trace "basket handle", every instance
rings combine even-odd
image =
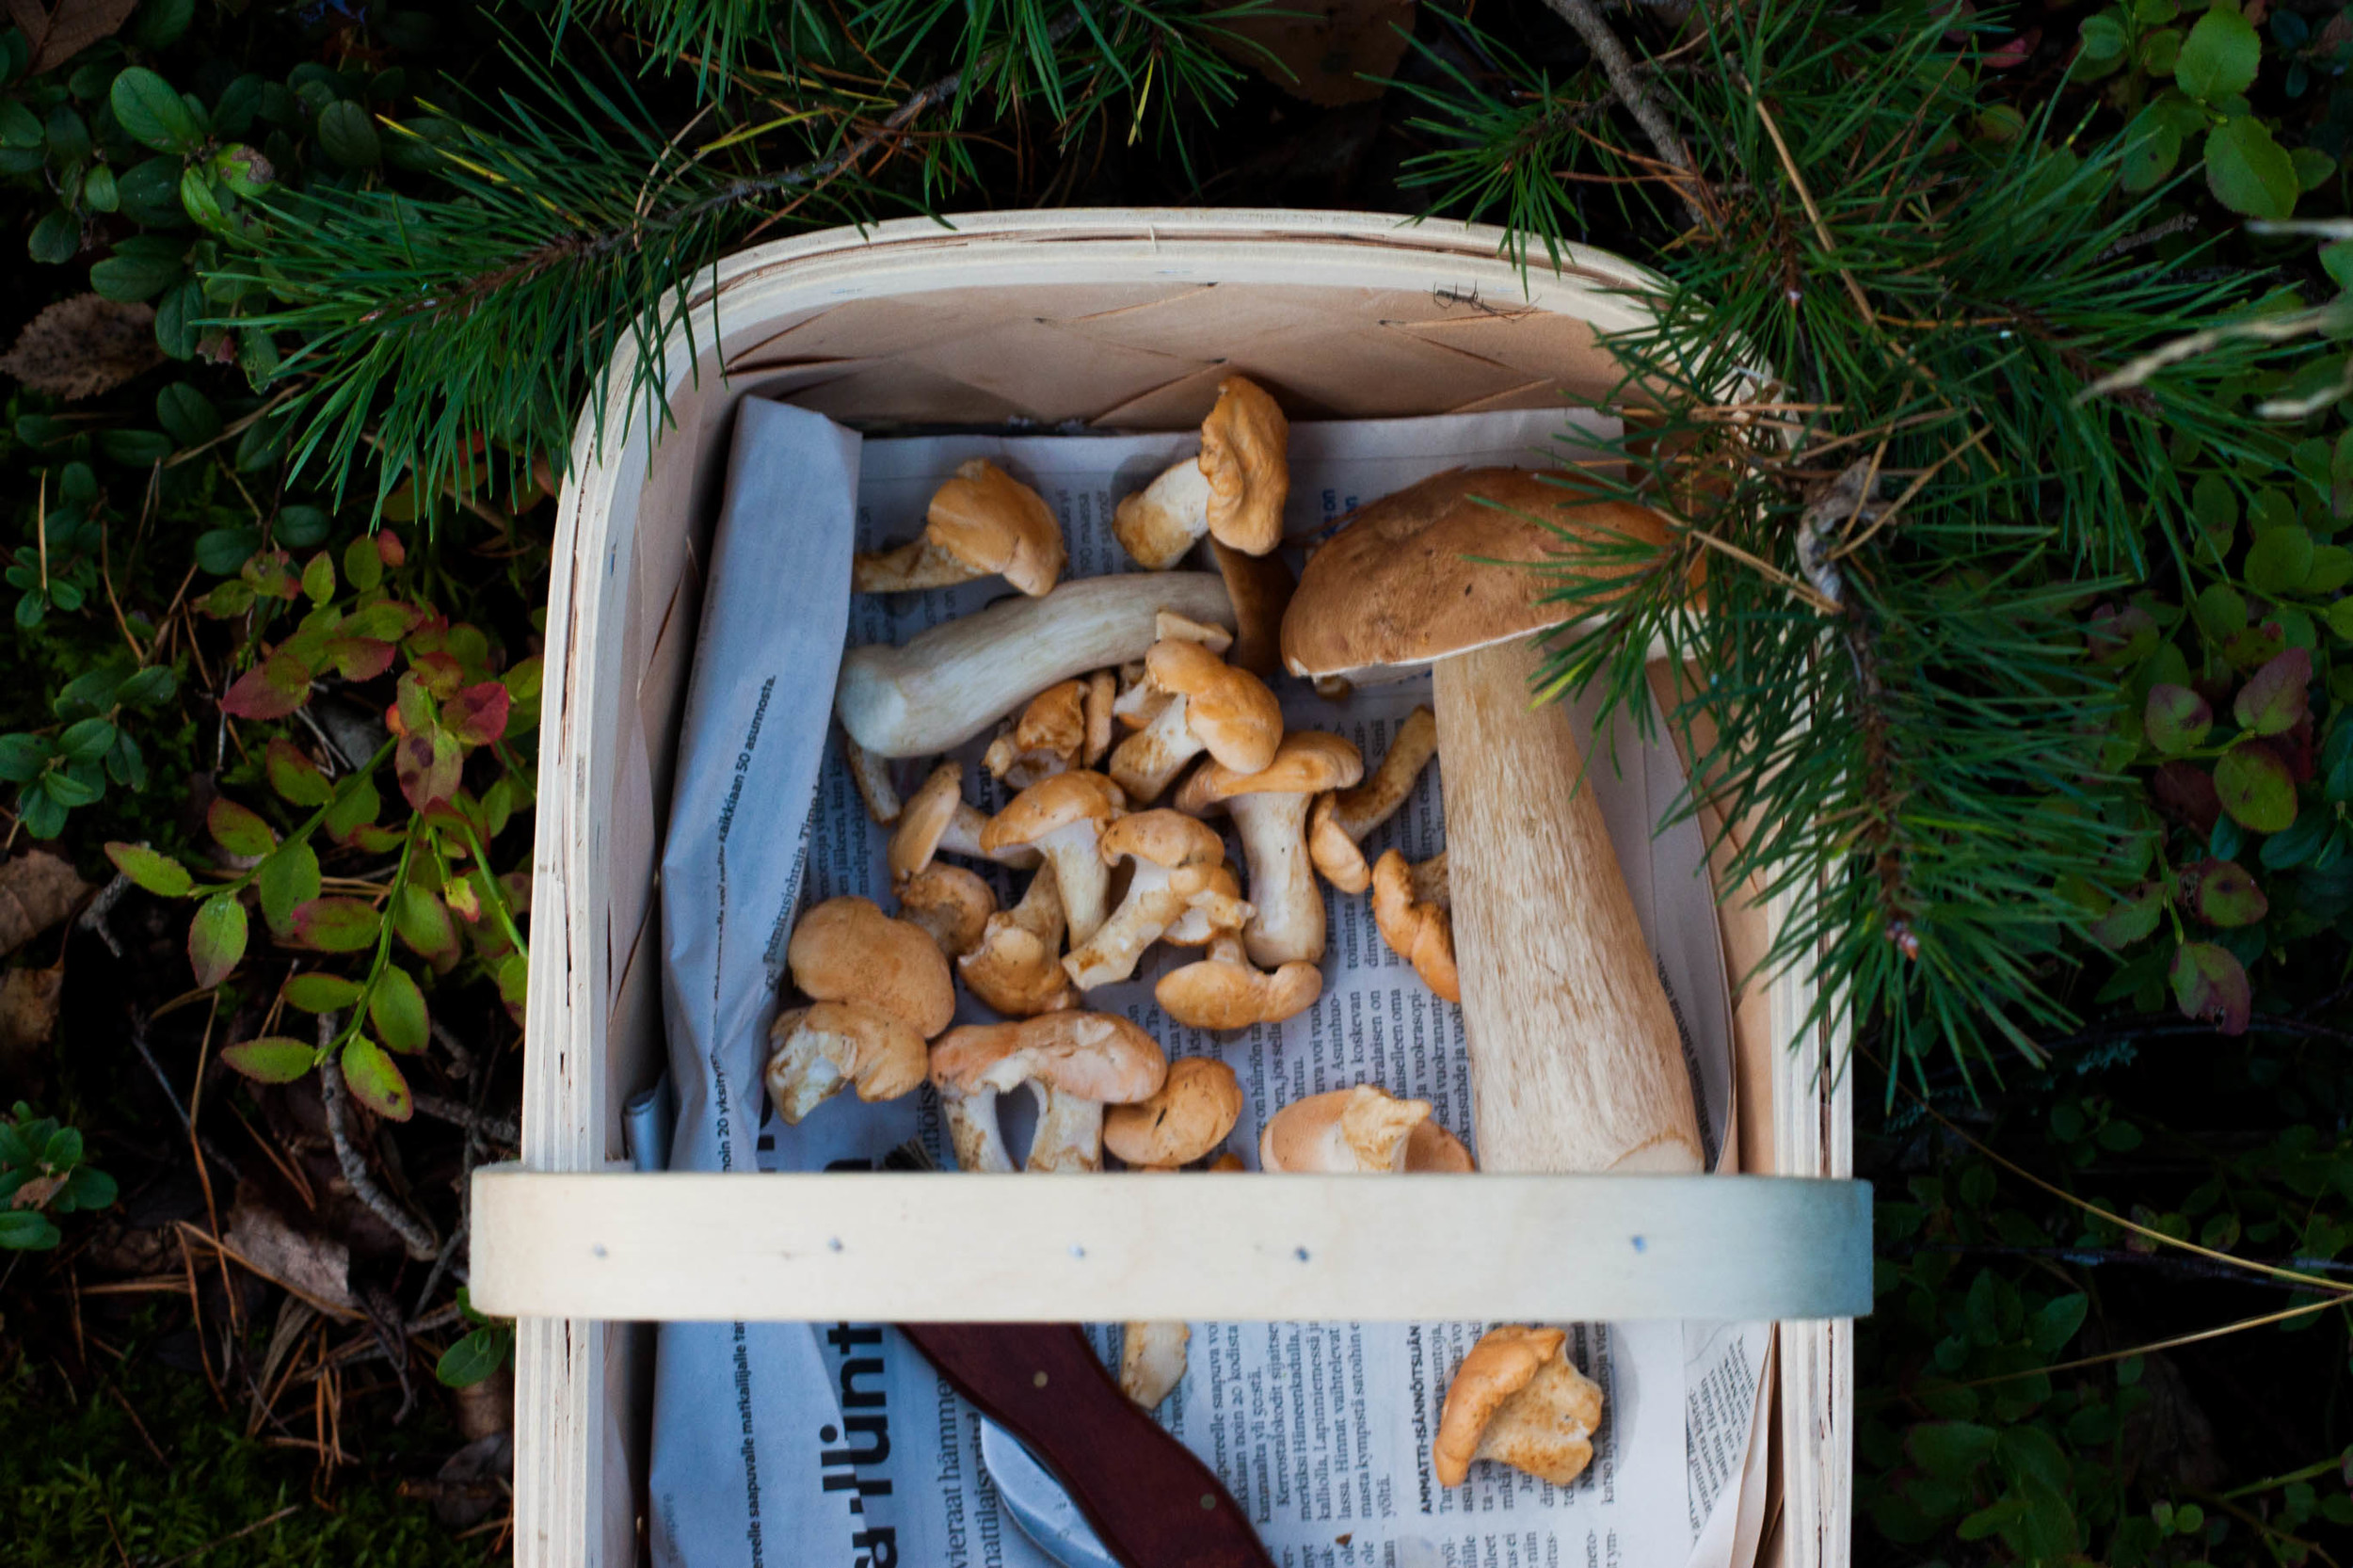
[[[653,1320],[1052,1321],[1179,1319],[1190,1320],[1570,1320],[1830,1319],[1867,1313],[1872,1282],[1870,1187],[1865,1181],[1713,1176],[1283,1176],[1130,1173],[1026,1178],[974,1175],[840,1173],[766,1175],[542,1173],[509,1163],[478,1168],[472,1181],[472,1300],[496,1316]]]

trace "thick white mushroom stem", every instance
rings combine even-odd
[[[1090,1173],[1101,1170],[1102,1104],[1056,1089],[1036,1079],[1025,1079],[1009,1087],[1027,1088],[1039,1109],[1028,1154],[1021,1168],[1033,1173]],[[960,1170],[1000,1174],[1016,1170],[1002,1136],[999,1116],[1000,1087],[984,1087],[960,1096],[943,1092],[942,1102],[948,1112],[951,1140]]]
[[[1146,1412],[1157,1408],[1181,1381],[1186,1370],[1190,1326],[1182,1322],[1130,1322],[1125,1323],[1119,1382],[1123,1393]]]
[[[1001,1134],[998,1112],[999,1088],[983,1087],[961,1093],[942,1088],[940,1096],[958,1170],[968,1173],[1009,1174],[1016,1170]]]
[[[1189,698],[1181,693],[1169,696],[1149,723],[1121,743],[1112,754],[1109,774],[1137,804],[1148,804],[1158,799],[1189,762],[1207,749],[1207,742],[1189,727]]]
[[[1305,839],[1305,821],[1312,797],[1303,793],[1257,793],[1233,796],[1226,804],[1242,840],[1249,871],[1249,900],[1257,911],[1243,932],[1245,949],[1253,963],[1272,970],[1290,962],[1320,963],[1325,950],[1326,925],[1323,900],[1315,879]]]
[[[1038,839],[1034,846],[1052,867],[1071,939],[1081,944],[1091,939],[1106,920],[1110,872],[1098,854],[1099,824],[1092,820],[1071,823]]]
[[[1144,490],[1128,494],[1116,506],[1113,526],[1115,536],[1133,559],[1147,569],[1157,571],[1172,568],[1208,531],[1212,488],[1197,456],[1185,457],[1157,476]]]

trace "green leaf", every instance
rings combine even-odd
[[[458,945],[455,927],[447,907],[435,895],[412,884],[403,886],[394,909],[395,931],[402,940],[422,956],[432,959],[455,954]]]
[[[2201,592],[2194,603],[2193,612],[2200,626],[2211,638],[2219,643],[2246,630],[2249,624],[2249,610],[2244,597],[2226,584],[2215,584]]]
[[[526,955],[519,952],[511,952],[499,962],[495,977],[501,999],[518,1023],[521,1022],[524,1005],[526,1000],[529,965]]]
[[[2079,29],[2080,45],[2084,57],[2096,63],[2120,58],[2128,47],[2128,40],[2122,24],[2113,16],[2104,11],[2084,19]]]
[[[1949,1421],[1913,1425],[1906,1438],[1906,1447],[1913,1462],[1931,1474],[1953,1480],[1965,1478],[1993,1456],[1998,1436],[1992,1428],[1966,1422]]]
[[[2248,871],[2232,860],[2204,859],[2184,870],[2184,880],[2189,906],[2198,918],[2212,925],[2228,928],[2250,925],[2262,920],[2268,912],[2268,900]]]
[[[115,700],[123,705],[140,708],[151,708],[168,700],[177,688],[177,676],[170,665],[152,665],[137,671],[124,680],[115,694]]]
[[[2055,1298],[2033,1315],[2027,1325],[2029,1343],[2043,1356],[2055,1355],[2063,1349],[2080,1328],[2088,1316],[2089,1301],[2087,1294],[2075,1292]]]
[[[27,252],[33,261],[45,264],[64,264],[81,251],[82,226],[72,214],[61,209],[52,209],[32,227],[27,239]]]
[[[92,762],[102,760],[112,746],[116,738],[116,728],[110,720],[103,717],[89,717],[69,726],[57,738],[58,752],[72,762]]]
[[[277,845],[277,836],[265,821],[253,811],[225,797],[216,797],[208,809],[207,826],[214,839],[233,856],[252,859],[266,855]]]
[[[1996,1501],[1965,1516],[1955,1528],[1955,1534],[1962,1541],[1977,1541],[1993,1535],[2023,1519],[2028,1512],[2028,1504],[2025,1498],[2013,1493],[2007,1494]]]
[[[186,896],[193,888],[192,876],[179,861],[142,846],[120,841],[110,841],[104,847],[105,853],[117,869],[136,886],[159,896],[174,898]]]
[[[425,1001],[415,981],[400,966],[386,966],[369,998],[369,1017],[384,1046],[394,1051],[407,1053],[424,1050],[429,1037],[429,1023]]]
[[[382,580],[383,567],[373,538],[364,534],[352,539],[344,549],[343,564],[344,574],[355,589],[364,592],[377,587]]]
[[[2316,189],[2332,176],[2337,168],[2336,160],[2318,149],[2308,146],[2297,146],[2290,152],[2300,190],[2307,191]]]
[[[2089,933],[2093,940],[2111,950],[2121,949],[2146,938],[2157,929],[2164,906],[2163,888],[2155,882],[2145,882],[2129,890],[2091,925]]]
[[[266,1083],[283,1083],[296,1081],[311,1072],[316,1052],[312,1047],[288,1037],[263,1037],[226,1047],[220,1055],[226,1064],[248,1079]]]
[[[318,115],[316,133],[320,146],[331,159],[347,169],[365,170],[376,168],[381,163],[381,145],[370,115],[361,104],[343,99],[329,105]]]
[[[141,67],[127,68],[115,78],[108,97],[117,121],[131,136],[156,152],[184,154],[195,151],[201,143],[202,134],[196,120],[179,95],[158,73]]]
[[[2248,552],[2244,576],[2249,586],[2270,597],[2279,598],[2299,590],[2313,563],[2314,546],[2311,535],[2302,527],[2287,526],[2258,534]]]
[[[2217,199],[2233,211],[2262,218],[2283,219],[2292,214],[2300,187],[2291,157],[2261,121],[2248,115],[2226,121],[2209,133],[2204,152],[2209,185]]]
[[[281,995],[288,1005],[303,1012],[318,1015],[341,1011],[350,1007],[360,1000],[362,990],[359,983],[343,976],[318,971],[311,971],[291,976],[281,988]]]
[[[505,1324],[492,1324],[473,1329],[443,1352],[435,1368],[437,1379],[447,1386],[463,1387],[483,1382],[500,1370],[505,1364],[514,1343],[514,1328]]]
[[[288,924],[293,938],[317,951],[334,952],[358,952],[376,943],[382,919],[372,905],[361,900],[337,896],[313,898],[292,910]]]
[[[2284,830],[2295,819],[2297,808],[2294,782],[2286,765],[2276,753],[2260,744],[2240,744],[2224,754],[2215,766],[2215,785],[2220,803],[2233,820],[2256,832],[2271,833]]]
[[[266,776],[273,791],[289,803],[298,807],[316,807],[329,801],[333,787],[314,762],[284,737],[273,737],[268,744],[264,764]]]
[[[410,1090],[394,1061],[366,1036],[357,1036],[344,1048],[340,1064],[354,1097],[371,1111],[390,1121],[406,1122],[413,1112]]]
[[[2249,979],[2238,958],[2216,943],[2185,943],[2177,951],[2169,977],[2178,1007],[2185,1016],[2213,1023],[2222,1034],[2233,1035],[2245,1032],[2251,1015],[2251,991]]]
[[[91,289],[102,296],[121,303],[134,303],[150,299],[182,278],[184,268],[182,261],[128,252],[120,247],[115,253],[91,265],[89,276]]]
[[[289,930],[294,909],[319,897],[322,878],[317,856],[307,840],[296,839],[282,845],[264,861],[256,872],[256,883],[264,918],[273,932],[283,933]]]
[[[62,1235],[54,1224],[39,1212],[33,1210],[0,1209],[0,1250],[33,1251],[53,1249],[60,1243]]]
[[[234,717],[262,721],[286,717],[309,700],[311,672],[283,646],[270,653],[261,664],[237,679],[220,699],[221,710]]]
[[[335,568],[330,556],[323,552],[312,558],[303,570],[301,580],[304,594],[314,604],[323,604],[333,598],[336,588]]]
[[[2317,255],[2329,278],[2341,290],[2353,289],[2353,240],[2340,240],[2322,247]],[[2353,437],[2353,430],[2340,437],[2340,448],[2347,438]]]
[[[2233,716],[2244,728],[2257,735],[2281,734],[2294,728],[2309,712],[2309,685],[2312,675],[2311,656],[2305,648],[2292,647],[2268,661],[2250,677],[2233,701]]]
[[[200,904],[190,925],[188,951],[199,988],[216,986],[232,970],[245,952],[248,936],[248,916],[233,894],[215,894]]]
[[[2255,79],[2260,66],[2262,44],[2254,26],[2235,10],[2217,6],[2208,8],[2183,40],[2174,73],[2175,85],[2192,97],[2211,104],[2246,91]]]

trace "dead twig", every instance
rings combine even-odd
[[[463,1128],[492,1143],[512,1148],[520,1146],[520,1128],[512,1119],[486,1114],[457,1102],[423,1093],[412,1094],[413,1109],[419,1113]]]
[[[319,1067],[323,1103],[329,1136],[344,1178],[356,1196],[401,1238],[410,1256],[419,1261],[430,1261],[439,1254],[440,1242],[424,1224],[401,1208],[377,1184],[351,1137],[348,1125],[347,1092],[338,1061],[330,1054]],[[335,1015],[320,1015],[318,1028],[322,1047],[334,1037]]]
[[[107,916],[133,884],[127,874],[118,872],[90,901],[75,922],[75,927],[97,936],[117,959],[124,956],[123,949],[107,923]]]
[[[1696,180],[1695,165],[1673,122],[1643,86],[1642,74],[1593,0],[1546,0],[1548,7],[1577,32],[1611,85],[1612,91],[1639,125],[1663,163],[1671,167],[1680,177],[1673,182],[1694,227],[1713,227],[1691,187]]]

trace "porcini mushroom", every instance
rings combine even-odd
[[[1458,1139],[1430,1119],[1433,1108],[1427,1100],[1395,1098],[1376,1086],[1362,1083],[1352,1088],[1310,1096],[1288,1105],[1266,1122],[1260,1139],[1260,1169],[1267,1172],[1466,1173],[1473,1169],[1468,1152]]]
[[[936,854],[944,852],[977,858],[986,858],[1021,870],[1040,864],[1038,853],[1022,845],[987,850],[981,841],[988,818],[962,797],[962,767],[952,760],[941,762],[902,808],[894,834],[887,849],[887,861],[894,887],[900,887],[930,866]]]
[[[1233,1068],[1212,1057],[1184,1057],[1169,1064],[1161,1088],[1144,1100],[1112,1107],[1104,1115],[1104,1146],[1128,1165],[1141,1170],[1171,1171],[1204,1158],[1225,1142],[1240,1115],[1244,1098]]]
[[[806,912],[795,926],[787,948],[787,964],[795,985],[814,1001],[847,1001],[875,1008],[904,1022],[925,1040],[940,1032],[953,1017],[953,985],[945,956],[930,936],[918,925],[889,917],[869,899],[849,895],[825,900]]]
[[[1113,532],[1131,556],[1149,570],[1173,568],[1205,533],[1246,554],[1262,557],[1273,551],[1281,538],[1283,507],[1289,494],[1288,422],[1272,397],[1245,376],[1230,376],[1219,382],[1217,402],[1201,426],[1201,451],[1166,470],[1144,489],[1124,498],[1114,512]]]
[[[1026,596],[1045,596],[1055,584],[1067,556],[1061,527],[1051,509],[1035,491],[984,458],[966,460],[931,498],[923,535],[892,552],[856,553],[853,561],[853,589],[864,593],[891,593],[950,586],[995,572]]]
[[[1156,617],[1167,609],[1197,621],[1229,624],[1233,615],[1222,582],[1211,573],[1125,573],[1064,583],[1041,599],[1012,598],[975,614],[951,618],[898,646],[877,644],[853,648],[842,659],[834,699],[845,731],[865,750],[887,759],[951,752],[1048,687],[1069,678],[1139,659],[1157,638]]]
[[[1393,815],[1410,795],[1419,774],[1436,750],[1436,725],[1431,708],[1419,705],[1399,725],[1384,760],[1357,788],[1319,796],[1310,812],[1306,836],[1311,856],[1324,878],[1342,892],[1363,893],[1370,884],[1370,872],[1358,846],[1369,834]]]
[[[1449,1002],[1461,1003],[1461,989],[1450,923],[1450,891],[1445,853],[1419,864],[1409,864],[1400,850],[1385,851],[1373,869],[1371,907],[1376,925],[1389,948],[1412,966],[1428,988]]]
[[[1080,754],[1088,742],[1088,718],[1085,709],[1089,686],[1086,681],[1073,680],[1060,682],[1032,698],[1015,725],[990,744],[982,761],[985,771],[1018,790],[1080,764]]]
[[[1212,897],[1209,872],[1224,861],[1224,841],[1216,832],[1198,821],[1170,809],[1152,809],[1117,818],[1100,832],[1097,854],[1106,866],[1127,858],[1133,866],[1122,904],[1062,961],[1073,983],[1083,992],[1128,978],[1145,949],[1197,898]]]
[[[998,1122],[997,1096],[1027,1085],[1038,1102],[1039,1115],[1024,1168],[1034,1172],[1099,1171],[1104,1106],[1145,1099],[1160,1088],[1168,1065],[1159,1045],[1138,1026],[1117,1016],[1080,1012],[1061,1012],[1004,1024],[961,1027],[946,1034],[931,1052],[930,1076],[945,1109],[959,1167],[966,1171],[1010,1172],[1014,1167]]]
[[[1221,807],[1231,814],[1241,836],[1249,871],[1249,899],[1257,911],[1242,936],[1252,962],[1270,969],[1293,961],[1318,963],[1324,952],[1326,927],[1323,901],[1307,856],[1304,830],[1307,809],[1317,793],[1355,784],[1363,769],[1357,747],[1341,737],[1319,731],[1294,731],[1285,736],[1272,764],[1256,774],[1241,774],[1211,760],[1187,780],[1176,797],[1176,808],[1192,815]]]
[[[1270,766],[1284,731],[1280,709],[1273,692],[1257,676],[1226,664],[1196,641],[1169,640],[1156,643],[1146,655],[1146,680],[1169,697],[1148,725],[1120,743],[1111,755],[1109,773],[1137,805],[1157,799],[1190,760],[1206,749],[1219,762],[1241,773],[1255,773]]]
[[[1587,1468],[1593,1456],[1592,1437],[1602,1418],[1603,1390],[1566,1358],[1564,1332],[1559,1328],[1504,1325],[1489,1330],[1465,1357],[1449,1384],[1432,1449],[1433,1471],[1442,1487],[1464,1484],[1473,1461],[1487,1460],[1506,1464],[1556,1485],[1566,1486]]]
[[[1022,899],[1013,908],[988,917],[979,945],[956,960],[956,968],[968,989],[985,1005],[1008,1016],[1027,1016],[1076,1007],[1078,995],[1060,961],[1065,918],[1051,866],[1043,867],[1033,877]]]
[[[997,853],[1020,846],[1035,849],[1053,866],[1068,928],[1075,943],[1089,940],[1105,919],[1109,874],[1097,850],[1102,828],[1119,812],[1117,787],[1100,774],[1076,770],[1052,776],[1021,792],[981,830],[980,842],[984,853]]]
[[[1311,557],[1283,623],[1285,664],[1296,675],[1367,682],[1433,664],[1435,719],[1446,775],[1445,811],[1454,934],[1481,1149],[1492,1170],[1699,1170],[1697,1116],[1676,1028],[1591,789],[1580,787],[1582,758],[1561,704],[1531,704],[1542,654],[1533,636],[1557,622],[1562,539],[1619,547],[1665,541],[1665,521],[1647,508],[1599,497],[1570,475],[1486,469],[1440,474],[1370,504]],[[1643,563],[1627,554],[1577,559],[1566,568],[1599,581],[1634,574]],[[1496,563],[1544,563],[1542,572]]]
[[[900,918],[920,927],[932,936],[945,957],[955,961],[973,951],[980,944],[986,923],[998,909],[995,894],[986,883],[968,869],[933,863],[899,888]]]
[[[861,1101],[879,1102],[907,1095],[922,1082],[928,1066],[924,1038],[905,1021],[879,1008],[854,1001],[823,1001],[782,1013],[770,1030],[771,1052],[763,1076],[771,1102],[780,1119],[795,1126],[819,1104],[847,1087],[855,1087]]]

